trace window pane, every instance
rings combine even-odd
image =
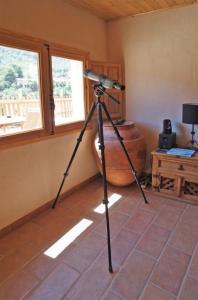
[[[82,61],[73,60],[55,56],[52,56],[52,64],[53,86],[53,90],[55,105],[55,125],[61,125],[78,121],[83,120],[85,116],[84,109],[84,98],[83,75],[83,65]]]
[[[17,49],[9,47],[0,46],[0,136],[10,135],[42,128],[41,100],[40,93],[39,66],[39,54],[35,52]]]

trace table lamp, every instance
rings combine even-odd
[[[198,144],[194,138],[195,133],[194,126],[194,125],[198,124],[198,103],[185,103],[184,105],[183,103],[183,107],[182,122],[184,123],[193,125],[192,126],[191,136],[191,140],[190,142],[192,146],[192,148],[196,148],[198,145]]]

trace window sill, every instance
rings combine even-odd
[[[55,134],[60,133],[65,133],[66,131],[70,131],[69,132],[77,129],[77,130],[82,128],[84,124],[85,121],[83,120],[84,121],[79,121],[73,122],[66,124],[59,125],[55,126],[54,131]]]
[[[71,123],[73,124],[68,124],[63,126],[59,126],[55,128],[55,132],[53,134],[45,133],[42,131],[33,132],[25,134],[21,134],[17,136],[16,135],[11,137],[13,139],[7,139],[7,137],[0,138],[0,150],[16,147],[20,146],[34,143],[60,137],[71,133],[72,132],[78,131],[78,132],[83,128],[84,122],[85,121],[80,121],[82,122]],[[87,130],[91,130],[93,127],[92,123],[88,123]],[[34,134],[33,136],[31,135]]]

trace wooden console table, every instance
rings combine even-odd
[[[152,186],[153,190],[165,195],[169,195],[170,197],[192,202],[198,204],[198,156],[190,157],[190,158],[171,155],[166,154],[155,151],[151,153],[152,155]]]

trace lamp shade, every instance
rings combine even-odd
[[[183,111],[182,118],[182,122],[188,124],[198,124],[198,103],[185,103],[187,104],[183,104]]]

